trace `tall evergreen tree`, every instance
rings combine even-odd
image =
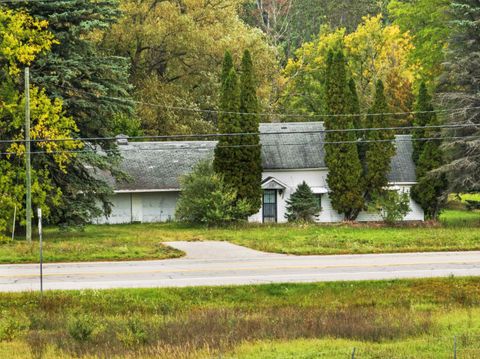
[[[340,213],[344,214],[347,220],[354,220],[364,206],[362,182],[362,168],[355,142],[355,132],[351,131],[344,132],[327,132],[325,136],[326,144],[325,143],[326,163],[329,169],[327,180],[330,191],[329,195],[334,209]],[[327,60],[326,81],[326,99],[328,114],[333,116],[326,118],[325,125],[326,130],[353,129],[353,116],[340,116],[344,114],[351,113],[354,109],[349,101],[352,97],[347,81],[345,59],[342,51],[335,52],[329,51]],[[340,143],[342,142],[353,142],[351,143]]]
[[[348,85],[348,94],[347,103],[349,107],[348,113],[355,115],[352,116],[353,122],[353,127],[357,129],[363,128],[362,118],[358,94],[356,88],[356,84],[353,78],[350,78]],[[358,155],[362,164],[364,162],[365,154],[365,143],[359,142],[357,146]],[[357,131],[355,135],[356,139],[360,140],[364,138],[366,134],[364,131]]]
[[[237,74],[231,60],[231,55],[227,52],[224,59],[224,65],[221,82],[222,83],[220,101],[220,111],[218,127],[220,133],[225,134],[242,132],[240,125],[240,88]],[[241,185],[241,166],[240,162],[242,155],[242,148],[240,146],[242,141],[241,136],[221,136],[215,150],[214,165],[214,170],[223,176],[226,186],[231,187],[237,191]]]
[[[480,191],[480,55],[480,2],[476,0],[454,0],[451,5],[452,29],[452,35],[449,41],[448,61],[446,62],[445,71],[442,77],[441,98],[447,106],[470,108],[462,114],[447,117],[447,121],[453,124],[464,124],[464,128],[452,130],[450,135],[464,137],[446,145],[447,162],[442,168],[448,175],[450,191]]]
[[[365,163],[366,198],[371,200],[372,194],[381,193],[388,182],[388,174],[390,170],[391,157],[395,154],[394,135],[390,130],[372,130],[367,132],[366,138],[369,142],[366,143]],[[389,118],[387,114],[388,108],[384,93],[384,87],[382,81],[378,80],[376,84],[375,100],[370,112],[367,116],[367,128],[386,128],[389,124]]]
[[[418,160],[423,150],[425,142],[417,139],[425,138],[425,131],[424,126],[434,121],[435,113],[428,111],[433,111],[433,107],[431,103],[431,98],[429,94],[425,83],[423,81],[420,86],[415,108],[416,114],[415,113],[414,124],[415,128],[412,133],[413,140],[413,159],[416,165],[418,162]]]
[[[254,134],[241,137],[243,144],[248,146],[241,149],[242,156],[240,162],[241,168],[238,169],[241,177],[241,183],[238,188],[238,194],[240,198],[247,200],[250,205],[252,210],[252,214],[256,213],[261,207],[261,199],[262,191],[261,187],[262,171],[261,149],[259,133],[259,118],[257,114],[259,109],[253,64],[250,52],[246,50],[242,58],[241,75],[240,108],[240,127],[242,132]]]
[[[444,193],[448,185],[446,174],[441,172],[431,172],[443,165],[443,151],[441,147],[441,128],[415,129],[414,138],[438,138],[438,140],[418,141],[414,141],[414,146],[417,142],[423,144],[415,147],[421,153],[417,154],[416,165],[417,184],[412,189],[412,198],[424,208],[425,218],[430,219],[437,219],[445,202],[445,198]],[[421,106],[428,111],[433,111],[433,105],[424,84],[420,88],[417,103],[423,105]],[[427,113],[428,117],[428,121],[420,126],[437,126],[439,123],[435,112]]]
[[[118,0],[93,1],[76,0],[64,1],[50,1],[9,2],[5,5],[14,8],[22,8],[36,18],[48,21],[48,30],[54,34],[59,43],[52,47],[52,51],[39,58],[31,68],[31,83],[46,89],[49,97],[62,99],[68,116],[72,116],[79,129],[79,137],[102,137],[116,135],[112,131],[115,125],[115,116],[119,114],[133,115],[133,103],[128,100],[128,67],[126,59],[106,54],[94,39],[96,35],[109,28],[121,14],[118,9]],[[115,144],[110,141],[97,141],[95,145],[107,150],[107,156],[100,156],[93,153],[79,154],[67,167],[68,177],[61,171],[50,173],[56,185],[62,189],[64,204],[51,209],[55,221],[70,224],[81,224],[101,214],[96,201],[102,202],[107,213],[110,207],[108,196],[112,191],[106,183],[98,179],[86,168],[91,167],[111,171],[114,175],[119,173],[114,169],[119,157],[115,155]],[[38,156],[39,161],[53,161],[49,156]],[[92,145],[86,141],[85,149],[93,149]],[[114,97],[127,98],[127,101],[114,100]]]

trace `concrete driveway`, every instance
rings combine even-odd
[[[48,290],[57,289],[96,289],[146,287],[174,287],[197,286],[233,285],[275,283],[310,282],[352,280],[370,280],[454,276],[480,276],[480,252],[446,252],[424,253],[347,255],[313,256],[298,256],[264,253],[225,242],[211,241],[201,242],[167,242],[168,245],[186,252],[185,258],[150,261],[65,263],[44,264],[44,288]],[[34,264],[25,265],[0,265],[0,291],[27,291],[39,289],[39,266]]]

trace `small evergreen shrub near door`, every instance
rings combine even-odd
[[[300,185],[298,185],[295,192],[291,195],[290,199],[286,201],[287,205],[286,209],[287,211],[285,216],[289,222],[297,221],[301,221],[308,222],[313,221],[314,216],[318,214],[321,210],[318,199],[304,180]]]

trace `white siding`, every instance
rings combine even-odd
[[[107,218],[104,217],[98,218],[93,222],[100,224],[116,224],[138,222],[164,222],[174,219],[176,204],[179,196],[179,192],[151,192],[149,193],[116,193],[111,199],[113,205],[111,215]]]
[[[143,193],[118,193],[112,197],[113,209],[109,218],[98,218],[93,222],[113,224],[137,222],[162,222],[174,219],[176,203],[179,197],[179,192],[147,192]],[[314,170],[300,170],[268,171],[263,173],[263,178],[272,177],[284,183],[287,187],[282,193],[277,193],[277,220],[281,223],[285,222],[286,202],[299,184],[305,181],[310,187],[327,188],[326,178],[328,173],[326,169],[316,169]],[[322,195],[322,210],[315,220],[323,223],[334,222],[340,222],[344,217],[333,210],[327,193]],[[420,221],[424,219],[423,211],[419,205],[410,199],[411,211],[406,215],[405,220]],[[382,218],[376,213],[362,212],[358,216],[357,221],[378,221]],[[262,209],[257,213],[249,218],[249,222],[262,222]],[[411,185],[401,184],[390,188],[409,192]]]
[[[304,181],[311,187],[321,187],[328,188],[326,180],[328,172],[326,169],[316,169],[314,170],[299,170],[269,171],[263,173],[263,178],[272,177],[284,183],[288,188],[281,194],[277,194],[277,219],[279,223],[287,222],[285,216],[287,201],[298,185]],[[327,223],[332,222],[338,222],[342,221],[344,217],[337,212],[332,208],[330,199],[328,194],[322,194],[322,210],[316,218],[317,222]],[[403,220],[424,221],[424,213],[420,206],[412,200],[410,200],[411,211],[406,216]],[[381,217],[377,213],[361,212],[356,220],[361,221],[380,221]],[[262,222],[262,209],[257,213],[249,218],[249,222]],[[411,185],[399,185],[397,186],[391,186],[390,188],[409,192]]]

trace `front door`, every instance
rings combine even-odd
[[[263,221],[264,223],[273,222],[277,222],[277,190],[264,190],[263,195]]]

